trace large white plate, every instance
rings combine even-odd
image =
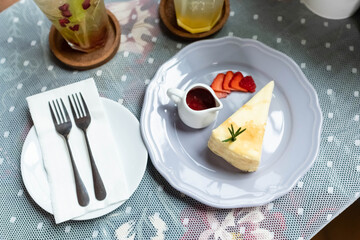
[[[141,128],[143,137],[153,163],[157,169],[171,185],[180,191],[207,205],[220,208],[248,207],[263,205],[289,192],[312,165],[317,155],[319,147],[322,122],[322,116],[316,93],[311,85],[295,62],[287,56],[257,41],[232,37],[226,37],[213,40],[205,40],[190,44],[160,67],[147,89],[141,117]],[[257,85],[257,92],[270,81],[275,80],[275,86],[264,139],[262,159],[258,170],[253,173],[242,173],[214,154],[208,149],[207,144],[212,129],[216,127],[251,98],[254,94],[233,92],[226,98],[221,100],[224,106],[215,122],[207,128],[196,130],[185,126],[179,119],[175,104],[167,97],[166,92],[168,88],[173,87],[184,89],[191,84],[200,82],[210,85],[216,74],[230,70],[239,71],[253,76]]]
[[[117,146],[127,157],[123,164],[124,170],[129,187],[130,195],[136,190],[144,174],[146,168],[148,155],[147,151],[141,137],[139,123],[135,116],[127,109],[121,105],[108,99],[101,98],[103,104],[111,126]],[[40,147],[34,126],[33,126],[29,132],[25,140],[22,151],[21,160],[21,171],[23,180],[26,188],[30,195],[39,206],[49,213],[53,213],[51,203],[49,186],[45,169],[43,163]],[[123,201],[106,208],[91,212],[72,220],[86,220],[102,216],[114,210],[123,204],[126,201]]]

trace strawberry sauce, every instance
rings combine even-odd
[[[208,90],[200,88],[196,88],[189,91],[186,97],[186,102],[189,107],[194,110],[203,110],[215,107],[216,105],[215,100],[211,93]]]

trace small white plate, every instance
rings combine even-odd
[[[310,168],[314,162],[319,149],[322,120],[322,116],[316,92],[299,67],[291,58],[257,41],[232,37],[205,40],[190,44],[160,67],[153,79],[148,86],[144,101],[141,118],[141,128],[144,141],[148,148],[150,157],[155,167],[173,187],[193,198],[205,204],[220,208],[249,207],[263,205],[289,192],[297,182]],[[183,124],[179,118],[175,104],[171,102],[166,93],[168,88],[176,88],[185,89],[189,86],[196,83],[203,83],[209,85],[217,74],[229,70],[240,71],[247,75],[252,75],[257,85],[257,92],[270,81],[276,81],[263,143],[263,150],[261,162],[257,171],[253,173],[244,173],[233,167],[224,160],[212,153],[207,147],[207,143],[212,131],[251,98],[254,94],[248,93],[232,92],[227,98],[221,99],[223,106],[219,113],[217,120],[211,125],[202,129],[192,129]]]
[[[109,99],[101,98],[104,108],[110,122],[111,127],[116,143],[119,148],[127,157],[123,165],[125,169],[126,179],[129,185],[129,192],[132,195],[140,183],[146,169],[148,154],[141,136],[139,122],[135,116],[127,109],[121,105]],[[33,126],[27,136],[24,143],[21,156],[21,171],[23,180],[26,188],[30,195],[37,204],[46,211],[52,214],[52,210],[49,186],[46,171],[44,167],[41,151],[36,132]],[[96,218],[104,215],[114,210],[123,204],[126,201],[123,201],[106,208],[91,212],[72,220],[86,220]]]

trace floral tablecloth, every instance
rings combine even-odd
[[[328,20],[315,15],[299,1],[230,0],[231,8],[229,19],[221,31],[211,37],[235,36],[256,39],[294,59],[317,91],[324,119],[319,154],[313,166],[290,193],[264,206],[240,209],[216,209],[208,207],[186,196],[172,188],[155,169],[149,158],[147,170],[139,187],[131,198],[116,210],[102,217],[85,221],[69,221],[56,226],[53,216],[41,209],[32,199],[25,189],[21,176],[20,161],[22,146],[32,124],[25,98],[31,95],[91,77],[95,79],[100,95],[123,104],[139,119],[147,85],[162,64],[190,42],[175,38],[167,31],[158,16],[159,0],[106,1],[108,8],[117,16],[122,28],[121,43],[119,51],[111,61],[95,69],[84,71],[74,71],[65,67],[54,58],[49,50],[48,37],[50,23],[31,0],[22,0],[0,14],[0,227],[0,239],[181,239],[309,239],[359,197],[360,193],[360,49],[360,12],[345,20]]]

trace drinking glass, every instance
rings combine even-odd
[[[85,52],[90,52],[98,48],[103,46],[106,41],[107,35],[107,27],[109,24],[108,16],[105,7],[104,0],[33,0],[52,23],[62,36],[73,49]]]
[[[217,23],[221,16],[224,0],[174,0],[174,4],[177,21],[178,25],[191,33],[196,33],[205,32],[211,30],[213,26]]]

